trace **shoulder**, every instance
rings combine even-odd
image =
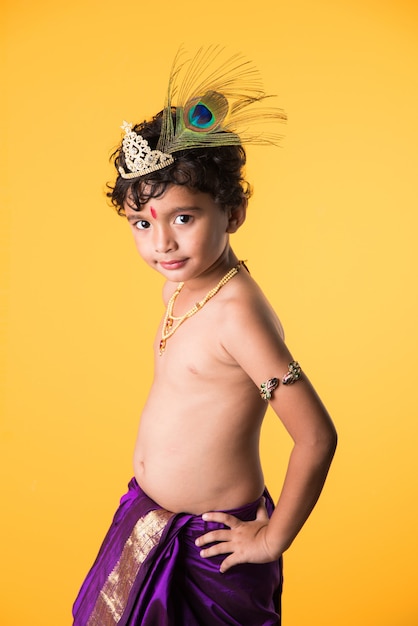
[[[241,277],[230,291],[224,304],[218,332],[224,353],[230,361],[236,364],[258,385],[264,380],[270,379],[275,372],[285,372],[289,363],[293,358],[284,340],[284,334],[281,322],[259,286],[249,277]]]
[[[222,304],[224,308],[224,326],[227,333],[233,333],[237,330],[241,331],[259,328],[267,332],[278,336],[284,341],[284,330],[277,314],[260,287],[254,279],[246,272],[241,272],[236,280],[231,282],[231,287],[225,300]]]

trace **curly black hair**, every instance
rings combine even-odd
[[[132,208],[139,211],[142,204],[146,203],[150,198],[163,195],[167,187],[172,184],[186,186],[193,190],[208,193],[224,210],[237,208],[242,202],[244,198],[248,199],[252,194],[251,186],[243,177],[246,155],[244,148],[240,145],[191,149],[176,152],[174,162],[164,168],[134,179],[125,179],[120,176],[118,167],[122,167],[126,171],[126,164],[121,144],[112,155],[112,159],[116,168],[118,175],[114,185],[108,184],[108,196],[119,215],[125,216],[124,205],[128,192],[133,202]],[[149,121],[145,121],[134,126],[133,130],[147,141],[151,149],[156,149],[157,144],[161,131],[163,111],[161,111]],[[175,108],[172,113],[175,120]]]

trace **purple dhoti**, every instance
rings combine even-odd
[[[226,555],[203,559],[194,543],[196,538],[211,530],[223,528],[222,524],[202,521],[201,516],[183,513],[175,514],[161,508],[142,491],[134,478],[129,485],[129,491],[124,495],[94,564],[80,591],[73,608],[74,626],[239,626],[280,626],[280,605],[282,580],[281,561],[264,564],[244,564],[233,567],[224,574],[219,573],[219,566]],[[245,521],[255,519],[259,500],[246,506],[227,512]],[[274,506],[269,494],[265,492],[267,510],[270,516]]]

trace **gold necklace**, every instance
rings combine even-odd
[[[162,328],[161,340],[159,346],[159,354],[162,355],[165,350],[167,341],[187,319],[191,317],[199,311],[210,299],[214,297],[221,288],[232,278],[237,274],[241,266],[245,262],[239,261],[237,265],[227,272],[224,277],[220,280],[216,286],[209,291],[203,299],[198,302],[188,311],[182,317],[177,317],[173,315],[173,310],[175,302],[184,285],[184,282],[180,282],[168,302]]]

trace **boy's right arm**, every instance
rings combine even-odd
[[[275,510],[269,522],[265,510],[260,508],[257,520],[253,522],[241,522],[222,513],[207,513],[207,519],[228,525],[231,530],[210,532],[200,539],[201,546],[214,541],[222,541],[204,550],[202,556],[207,557],[229,553],[220,568],[223,572],[236,564],[246,562],[264,562],[278,558],[291,544],[310,514],[322,490],[335,450],[337,440],[335,428],[324,406],[306,376],[302,373],[302,378],[291,385],[285,386],[281,382],[269,401],[292,438],[294,445],[290,456],[285,481]],[[234,315],[227,315],[234,322],[226,324],[228,333],[225,337],[225,347],[233,358],[258,386],[272,377],[283,378],[293,358],[277,330],[277,326],[265,311],[258,311],[251,307],[237,306]],[[245,330],[246,342],[241,341]]]

